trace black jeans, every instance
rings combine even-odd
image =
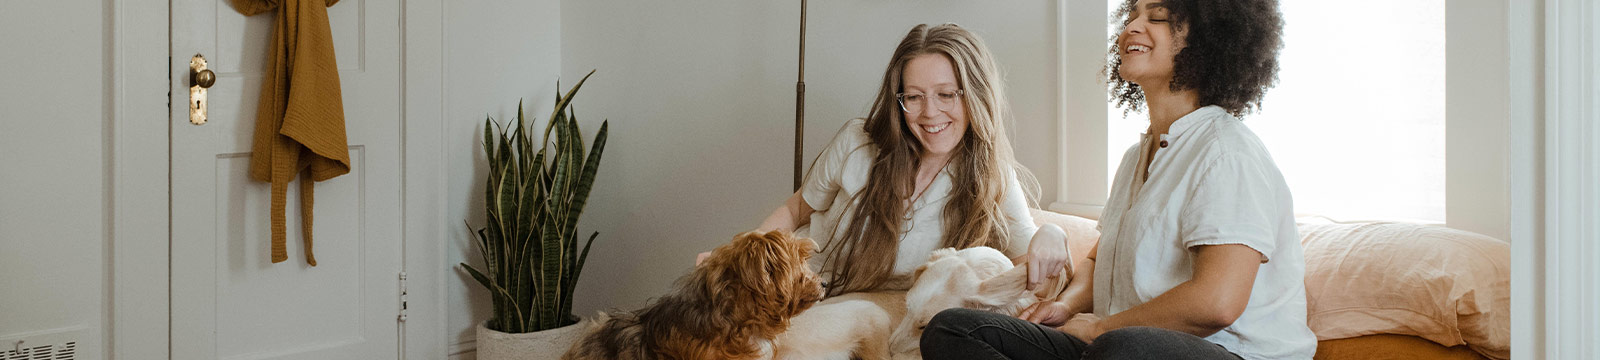
[[[1238,360],[1242,358],[1219,345],[1190,334],[1152,327],[1130,327],[1107,332],[1095,339],[1092,345],[1058,330],[1005,315],[966,309],[950,309],[938,313],[927,325],[920,340],[921,350],[924,359],[1064,359],[1212,359]]]

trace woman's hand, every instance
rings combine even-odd
[[[695,260],[695,265],[698,266],[712,253],[709,251],[706,252],[702,252],[698,254]]]
[[[1101,319],[1092,313],[1081,313],[1074,316],[1058,328],[1063,332],[1087,343],[1092,343],[1097,337],[1106,331],[1101,327],[1102,323]]]
[[[1066,303],[1052,301],[1045,301],[1032,304],[1021,312],[1018,316],[1018,318],[1031,322],[1051,327],[1056,327],[1061,326],[1074,316],[1070,308]]]
[[[1031,291],[1047,279],[1054,279],[1060,275],[1063,270],[1070,266],[1070,256],[1066,244],[1066,234],[1059,226],[1052,224],[1043,224],[1031,239],[1027,256],[1031,259],[1027,262],[1028,272],[1028,280],[1026,289]]]

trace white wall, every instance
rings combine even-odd
[[[28,0],[0,1],[0,53],[0,157],[0,275],[0,337],[9,338],[24,332],[79,327],[87,329],[79,340],[81,358],[100,358],[109,320],[108,259],[110,208],[109,155],[111,88],[108,21],[110,2]]]
[[[526,115],[537,119],[542,126],[552,105],[561,57],[561,3],[555,0],[521,1],[453,0],[443,2],[444,62],[443,89],[445,168],[448,172],[445,229],[448,252],[445,262],[451,267],[446,274],[448,326],[452,357],[470,358],[475,324],[489,318],[491,304],[487,293],[456,265],[464,261],[481,267],[482,261],[464,219],[475,228],[484,226],[483,202],[484,180],[487,166],[481,146],[483,123],[487,115],[504,125],[515,116],[519,99],[525,102]],[[566,79],[562,84],[568,86],[577,79]]]
[[[666,292],[673,280],[689,271],[695,254],[728,241],[733,235],[753,228],[790,193],[799,3],[722,0],[659,2],[578,1],[562,2],[561,70],[568,79],[599,69],[576,100],[582,123],[591,132],[601,119],[611,119],[610,140],[580,232],[601,231],[577,290],[576,307],[581,316],[608,308],[633,309]],[[964,1],[811,2],[808,15],[805,162],[806,166],[847,119],[865,116],[895,45],[914,24],[956,22],[985,38],[1006,74],[1016,122],[1010,125],[1019,158],[1045,184],[1055,184],[1057,151],[1054,142],[1056,109],[1055,6],[1048,0],[1008,1],[980,7]],[[1046,185],[1042,199],[1054,199],[1054,189]]]
[[[1446,110],[1446,226],[1476,232],[1500,239],[1511,239],[1510,188],[1511,85],[1509,75],[1509,52],[1507,7],[1502,0],[1467,0],[1446,3]]]

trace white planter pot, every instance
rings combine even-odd
[[[476,358],[482,360],[557,360],[568,350],[573,343],[581,339],[586,334],[585,330],[591,322],[583,321],[564,327],[536,332],[512,334],[486,328],[486,321],[479,324],[476,329]]]

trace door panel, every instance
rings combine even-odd
[[[399,284],[403,253],[400,178],[399,8],[396,3],[345,0],[328,9],[340,75],[352,172],[315,184],[314,245],[319,266],[307,266],[301,237],[298,184],[290,184],[287,205],[287,262],[270,263],[270,185],[247,178],[259,92],[274,24],[273,13],[244,17],[225,0],[172,0],[172,104],[187,103],[187,60],[196,53],[204,54],[218,79],[209,91],[209,122],[191,126],[181,104],[171,112],[172,145],[171,174],[172,232],[171,256],[172,356],[176,359],[400,359]]]

